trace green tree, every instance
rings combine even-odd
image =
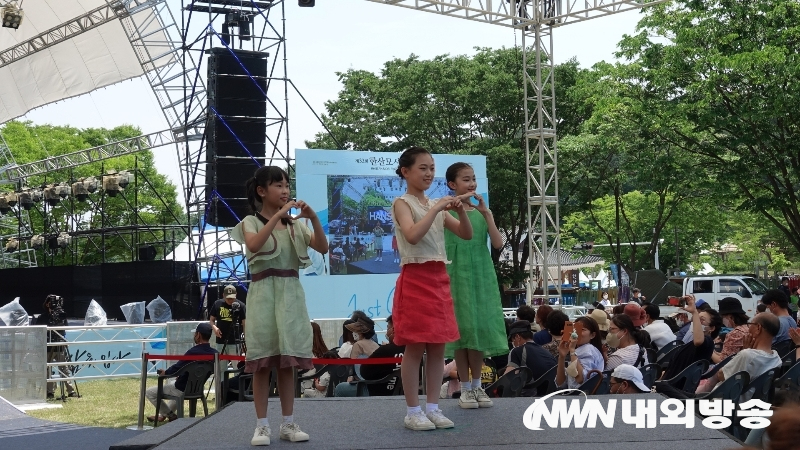
[[[177,189],[165,176],[157,172],[151,151],[144,151],[133,154],[31,177],[24,181],[28,188],[63,182],[70,184],[78,179],[92,176],[100,180],[102,175],[110,170],[139,170],[135,178],[123,193],[114,197],[94,193],[87,202],[81,202],[71,196],[54,206],[45,206],[44,202],[38,204],[29,213],[33,233],[51,236],[63,231],[74,232],[82,236],[103,228],[119,228],[114,232],[108,232],[103,240],[95,233],[92,239],[74,237],[78,244],[63,252],[47,257],[44,250],[38,252],[37,260],[58,265],[69,264],[95,264],[101,262],[104,249],[107,262],[130,261],[136,253],[138,243],[158,243],[159,250],[167,243],[166,251],[172,251],[169,246],[173,239],[173,232],[143,228],[136,234],[120,228],[138,225],[177,225],[185,222],[183,209],[177,202]],[[35,125],[30,122],[10,121],[0,129],[17,163],[23,164],[140,135],[140,129],[126,124],[112,129],[79,129],[67,126]],[[175,230],[174,240],[179,243],[186,234],[183,230]]]
[[[699,157],[699,162],[719,189],[740,200],[738,207],[758,213],[783,234],[796,251],[800,250],[800,75],[800,4],[795,0],[712,0],[706,1],[680,0],[651,8],[638,27],[638,33],[622,40],[619,55],[629,60],[626,76],[629,86],[637,86],[659,105],[650,112],[659,127],[653,131],[662,139]]]

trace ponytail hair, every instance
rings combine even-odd
[[[288,173],[283,169],[277,166],[263,166],[255,171],[254,176],[248,179],[245,184],[245,189],[247,196],[248,203],[253,212],[264,222],[266,222],[265,218],[261,217],[260,212],[261,199],[257,191],[258,187],[266,188],[273,183],[285,181],[289,184],[290,180]],[[285,225],[291,224],[291,220],[282,218],[281,222]]]
[[[614,315],[611,320],[620,330],[627,331],[638,345],[644,348],[649,348],[651,344],[651,339],[649,334],[646,330],[642,330],[635,327],[631,318],[623,313],[618,315]]]
[[[422,154],[426,154],[430,155],[430,153],[427,149],[420,147],[413,146],[403,151],[398,160],[398,167],[395,172],[400,178],[404,178],[401,168],[410,168],[415,163],[417,155]]]

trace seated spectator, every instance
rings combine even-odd
[[[198,324],[194,331],[194,341],[195,345],[186,352],[185,355],[212,355],[218,353],[217,350],[210,346],[209,341],[213,332],[211,325],[207,322],[203,322]],[[146,398],[158,409],[160,414],[148,417],[149,421],[153,422],[157,421],[162,422],[166,420],[172,421],[177,419],[176,411],[177,407],[176,401],[170,400],[163,400],[160,406],[156,404],[158,389],[157,385],[147,389],[145,393]],[[176,379],[163,383],[163,393],[169,395],[181,395],[185,389],[189,375],[188,371]],[[180,360],[165,370],[159,368],[156,372],[160,375],[170,375],[177,372],[186,365],[192,362],[191,360]]]
[[[355,322],[349,319],[343,323],[343,328],[342,335],[340,339],[340,346],[338,352],[339,358],[350,358],[351,351],[354,343],[355,343],[352,332],[346,327]]]
[[[759,303],[756,308],[756,315],[760,313],[766,312],[767,308],[767,307],[765,304],[761,303]]]
[[[307,386],[304,383],[303,396],[305,398],[326,398],[328,386],[330,381],[330,373],[327,371],[320,376],[311,380],[311,384]],[[327,359],[338,359],[339,357],[337,351],[327,351],[320,357]]]
[[[355,310],[351,315],[350,320],[356,322],[360,319],[368,323],[372,323],[372,327],[374,331],[374,323],[370,317],[362,310]],[[377,344],[381,344],[378,340],[377,335],[373,333],[371,339]]]
[[[645,326],[645,330],[650,337],[650,340],[657,351],[665,345],[676,340],[676,337],[671,328],[664,321],[660,319],[660,309],[658,306],[651,303],[645,303],[642,307],[646,314]]]
[[[545,325],[547,316],[554,311],[550,305],[542,305],[536,310],[535,321],[536,325],[538,325],[540,331],[536,332],[533,336],[533,341],[539,346],[546,344],[552,340],[550,333],[546,329]]]
[[[523,304],[517,308],[516,313],[516,320],[524,320],[534,324],[537,312],[531,305]]]
[[[698,312],[695,297],[689,293],[687,297],[687,304],[683,310],[692,315],[693,339],[690,343],[680,346],[671,360],[661,379],[670,379],[676,376],[688,366],[700,360],[710,361],[714,350],[714,339],[719,335],[722,325],[722,319],[717,311],[709,308],[704,311]]]
[[[691,326],[691,321],[688,315],[685,311],[679,311],[672,314],[669,318],[675,325],[674,331],[676,336],[676,340],[683,342],[683,339],[688,330]]]
[[[640,370],[630,365],[622,364],[615,368],[610,377],[610,394],[626,394],[649,393],[650,389],[644,384],[642,374]]]
[[[766,305],[767,309],[779,319],[780,323],[780,329],[774,338],[773,344],[778,344],[789,339],[789,329],[797,327],[797,322],[791,316],[789,310],[789,298],[781,291],[776,289],[772,289],[766,291],[761,300],[762,304]]]
[[[312,353],[315,358],[322,358],[328,351],[327,345],[325,344],[319,324],[312,321],[311,323],[313,335],[312,340]],[[315,374],[316,368],[303,371],[298,371],[298,376],[307,377]],[[303,381],[302,388],[304,390],[312,389],[315,380],[312,379]]]
[[[723,367],[717,373],[716,381],[721,382],[738,372],[743,371],[747,372],[752,380],[769,370],[780,366],[782,362],[777,352],[771,348],[774,337],[779,333],[781,327],[779,318],[770,313],[763,313],[754,318],[749,324],[749,339],[744,348],[740,351]],[[752,395],[751,391],[742,394],[741,401],[748,401]]]
[[[605,362],[598,324],[590,317],[581,317],[574,321],[583,323],[583,332],[576,338],[566,341],[562,340],[559,345],[559,355],[557,365],[556,384],[561,388],[576,389],[588,379],[589,372],[593,370],[604,371]],[[568,367],[565,363],[566,357],[569,353],[572,357]]]
[[[391,315],[386,318],[387,327],[386,332],[387,344],[382,345],[372,352],[369,358],[385,358],[402,357],[405,350],[405,346],[400,346],[394,343],[394,329]],[[362,365],[360,371],[364,380],[379,380],[384,378],[400,367],[400,363],[395,364],[367,365]],[[385,384],[369,384],[368,388],[370,396],[380,396],[391,395],[396,383],[402,382],[395,377]]]
[[[562,335],[564,329],[565,323],[569,321],[568,316],[560,310],[556,310],[549,314],[546,323],[546,328],[551,337],[551,341],[541,347],[549,352],[556,359],[558,359],[558,346],[561,341]]]
[[[462,391],[461,384],[459,380],[457,368],[454,359],[445,365],[443,373],[443,377],[450,378],[443,383],[440,389],[440,398],[444,399],[449,398],[460,397],[460,392]],[[497,378],[493,368],[488,366],[484,363],[480,374],[481,384],[482,388],[489,385],[494,382]],[[471,380],[473,376],[470,372],[469,376]],[[469,389],[471,390],[471,385]]]
[[[612,310],[612,316],[618,315],[624,313],[625,303],[621,303],[616,305],[615,305]]]
[[[590,317],[596,321],[600,330],[601,340],[605,341],[607,338],[609,327],[609,319],[607,313],[603,310],[599,308],[594,308],[586,317]]]
[[[708,303],[701,299],[695,301],[695,309],[699,312],[707,311],[712,309]],[[682,338],[683,343],[686,344],[693,342],[693,334],[694,326],[688,326],[685,333]],[[690,319],[690,325],[692,322]],[[677,336],[680,333],[676,333]],[[718,329],[718,334],[720,330]]]
[[[719,313],[723,320],[723,325],[732,329],[726,335],[721,352],[714,352],[712,355],[712,362],[716,364],[720,362],[729,356],[738,353],[742,348],[744,344],[744,340],[748,333],[749,328],[748,324],[749,318],[745,313],[739,300],[732,297],[727,297],[719,300]]]
[[[643,330],[637,328],[637,324],[640,326],[646,320],[642,315],[635,323],[628,314],[623,314],[612,317],[606,341],[608,346],[615,349],[609,356],[604,370],[612,370],[622,364],[627,364],[639,368],[649,363],[646,350],[650,343],[648,334]],[[635,303],[626,303],[626,311],[632,306],[639,308]]]
[[[374,322],[368,318],[360,318],[354,323],[346,325],[346,328],[352,332],[354,342],[349,357],[354,359],[359,358],[365,358],[370,356],[379,346],[372,338],[375,334],[374,327]]]
[[[546,350],[534,342],[532,330],[529,321],[517,321],[508,333],[515,348],[509,353],[509,361],[504,374],[509,372],[516,368],[523,367],[528,367],[532,373],[532,380],[536,380],[553,367],[556,363],[556,359]],[[522,396],[528,396],[544,395],[547,393],[523,389]]]

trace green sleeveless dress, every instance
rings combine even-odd
[[[508,341],[505,332],[505,324],[497,278],[487,243],[488,227],[483,216],[477,209],[466,212],[473,226],[473,239],[465,241],[445,228],[445,243],[447,258],[452,262],[446,266],[451,282],[451,292],[454,303],[457,324],[461,336],[459,340],[446,344],[445,357],[452,358],[455,350],[465,348],[484,352],[485,358],[509,353]],[[453,216],[457,218],[457,213],[450,211]]]

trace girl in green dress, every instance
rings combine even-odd
[[[253,373],[253,394],[257,420],[256,430],[251,441],[251,445],[270,445],[270,430],[267,417],[270,377],[271,368],[277,369],[277,383],[283,418],[279,438],[295,442],[306,441],[310,438],[293,420],[294,387],[293,369],[312,369],[312,329],[307,311],[304,292],[299,280],[299,270],[312,264],[308,254],[309,247],[322,254],[328,251],[327,239],[317,215],[307,203],[290,199],[290,184],[288,174],[280,167],[268,166],[258,169],[246,185],[248,201],[255,214],[244,218],[231,232],[232,238],[244,246],[251,278],[247,296],[248,320],[245,336],[248,347],[245,372]],[[292,219],[309,218],[313,227],[313,231],[301,222]],[[292,207],[301,211],[294,218],[289,214]]]
[[[480,380],[483,358],[509,353],[498,282],[489,250],[486,244],[488,236],[494,249],[500,249],[503,245],[502,237],[482,196],[476,194],[477,185],[474,170],[466,163],[460,162],[452,165],[445,171],[448,185],[463,201],[473,229],[473,240],[464,240],[445,229],[446,254],[451,263],[446,267],[451,281],[451,289],[460,339],[445,346],[445,355],[455,359],[461,386],[460,407],[467,409],[493,406],[492,402],[481,387]],[[473,207],[467,200],[470,195],[478,201],[478,205]]]

